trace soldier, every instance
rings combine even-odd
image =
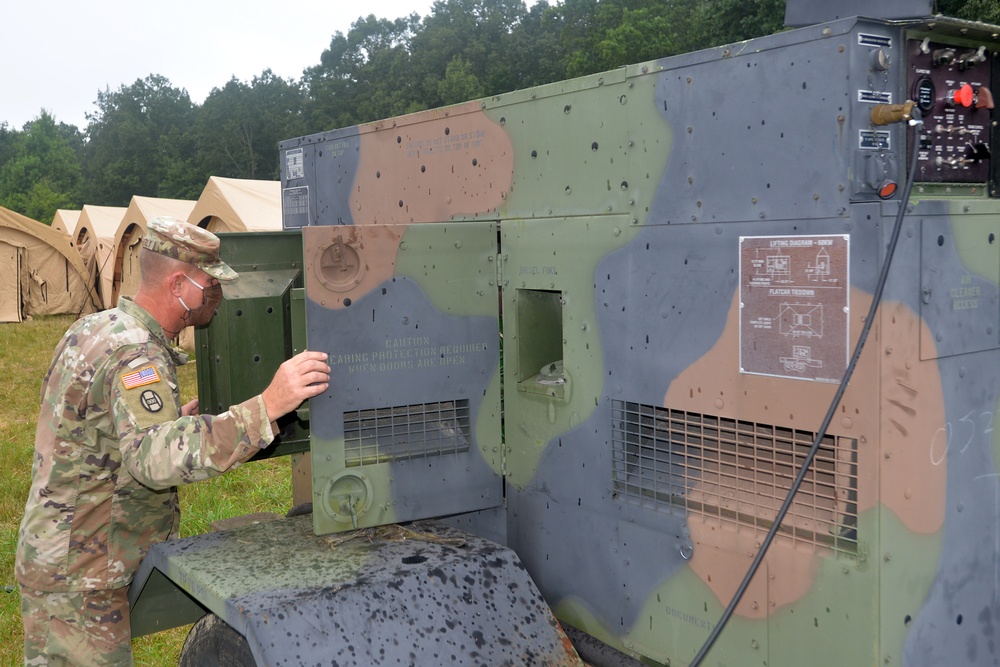
[[[177,536],[179,523],[178,485],[205,479],[232,469],[271,443],[274,437],[272,422],[328,388],[330,368],[323,353],[306,351],[284,362],[265,391],[217,416],[199,415],[197,399],[181,407],[175,369],[187,359],[167,343],[187,325],[205,325],[211,320],[222,297],[221,283],[238,277],[219,257],[219,238],[201,228],[170,218],[155,218],[149,222],[140,257],[141,284],[134,299],[123,298],[118,307],[83,318],[71,326],[55,350],[52,364],[43,382],[31,486],[19,534],[15,570],[21,589],[25,644],[25,665],[132,665],[127,586],[150,545]]]

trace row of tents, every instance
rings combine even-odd
[[[0,265],[11,268],[0,272],[0,322],[19,322],[34,316],[70,313],[80,315],[115,306],[121,296],[134,296],[139,284],[138,256],[148,220],[158,216],[169,216],[196,224],[213,232],[281,230],[280,182],[222,178],[212,176],[196,201],[133,196],[128,208],[84,205],[81,210],[58,210],[50,226],[0,207]]]

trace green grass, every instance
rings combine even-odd
[[[35,428],[38,414],[40,386],[55,346],[73,320],[72,316],[55,316],[14,324],[0,324],[0,379],[4,399],[0,403],[0,466],[4,479],[0,489],[0,579],[3,587],[0,602],[0,667],[13,667],[23,663],[22,649],[23,635],[20,617],[20,602],[13,570],[17,533],[29,487]],[[205,533],[212,521],[254,512],[285,512],[291,505],[291,477],[289,459],[278,459],[251,463],[218,478],[181,488],[180,496],[182,511],[181,536]],[[133,643],[136,666],[176,666],[187,627],[135,639]],[[196,370],[194,361],[179,369],[182,404],[196,395]]]

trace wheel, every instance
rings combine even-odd
[[[286,514],[286,518],[290,518],[303,515],[311,514],[313,511],[313,502],[305,502],[291,508]]]
[[[255,667],[256,663],[253,657],[247,640],[228,624],[216,615],[208,614],[192,626],[187,636],[179,657],[179,667]]]

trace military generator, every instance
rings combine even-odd
[[[330,354],[331,387],[284,421],[273,454],[292,453],[308,514],[159,545],[151,551],[131,591],[136,634],[203,618],[192,632],[245,644],[246,665],[580,664],[608,665],[879,666],[997,665],[1000,659],[1000,294],[1000,137],[991,89],[1000,81],[1000,28],[931,15],[929,0],[880,3],[789,3],[788,32],[451,106],[284,141],[279,145],[284,232],[223,237],[223,257],[240,272],[211,327],[197,333],[201,404],[220,410],[260,391],[284,358],[306,347]]]

